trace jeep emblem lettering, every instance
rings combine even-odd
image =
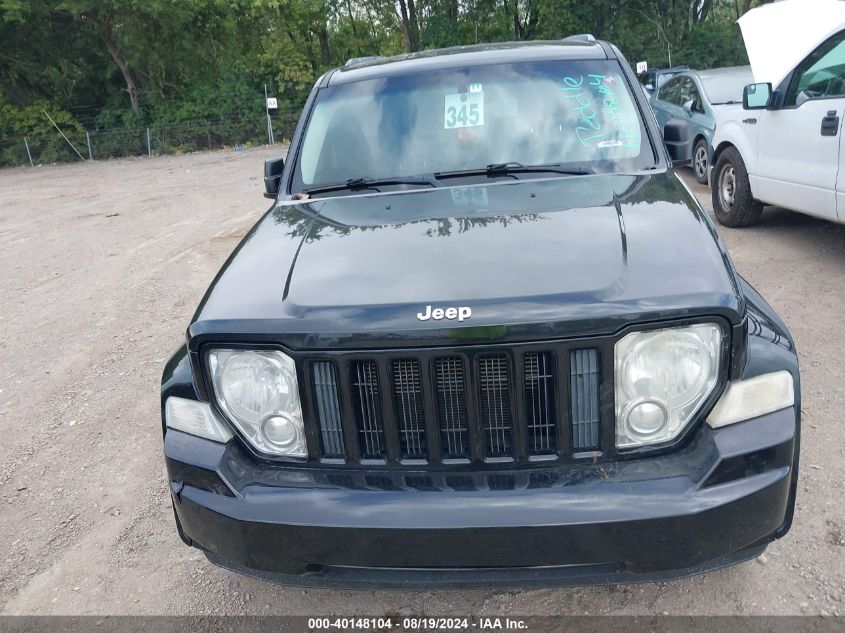
[[[416,314],[419,321],[426,321],[431,319],[436,320],[440,320],[444,318],[451,320],[457,319],[460,322],[471,317],[472,312],[470,307],[460,306],[462,307],[433,308],[431,305],[427,305],[425,311]]]

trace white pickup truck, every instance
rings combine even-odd
[[[845,3],[838,0],[784,0],[748,11],[739,21],[756,83],[745,87],[742,107],[736,106],[720,115],[712,142],[713,156],[710,181],[715,215],[720,223],[733,227],[750,226],[760,219],[764,205],[774,205],[845,224],[845,150],[841,122],[845,114]]]

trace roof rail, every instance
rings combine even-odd
[[[575,34],[562,38],[563,41],[574,41],[595,42],[596,38],[591,34],[587,33],[581,34]]]
[[[384,56],[365,56],[361,57],[350,58],[344,63],[344,68],[361,64],[378,61],[386,59]]]

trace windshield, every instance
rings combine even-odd
[[[321,89],[310,117],[294,171],[293,191],[359,179],[400,178],[451,171],[482,169],[489,164],[554,165],[576,168],[590,173],[631,170],[653,166],[655,157],[628,85],[617,62],[580,60],[467,67],[353,82]],[[526,173],[507,177],[529,177]]]
[[[709,102],[715,105],[727,103],[742,103],[744,86],[753,83],[753,76],[750,69],[734,74],[702,78],[702,84],[706,95]]]

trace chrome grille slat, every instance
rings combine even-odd
[[[435,369],[435,385],[438,419],[444,456],[446,458],[464,458],[469,456],[469,436],[463,361],[460,357],[437,358],[434,363]]]
[[[524,354],[524,372],[526,415],[526,426],[529,444],[529,452],[534,455],[544,455],[554,453],[557,449],[557,440],[556,436],[557,426],[553,405],[554,377],[552,368],[553,364],[550,352],[537,352]]]
[[[384,456],[385,448],[384,444],[382,410],[380,392],[378,382],[378,369],[375,361],[354,361],[353,365],[353,386],[355,390],[358,419],[358,430],[361,443],[361,452],[363,458],[380,458]]]
[[[426,457],[425,432],[425,423],[422,399],[421,372],[419,362],[415,360],[394,360],[392,365],[393,369],[393,388],[401,455],[406,458],[422,458]]]
[[[580,349],[570,352],[570,409],[572,421],[572,436],[573,450],[578,451],[597,450],[599,446],[599,395],[598,388],[599,380],[598,349]]]
[[[478,369],[480,396],[480,417],[485,443],[485,452],[488,457],[505,457],[511,455],[512,445],[512,428],[508,358],[505,354],[485,354],[478,357]]]

